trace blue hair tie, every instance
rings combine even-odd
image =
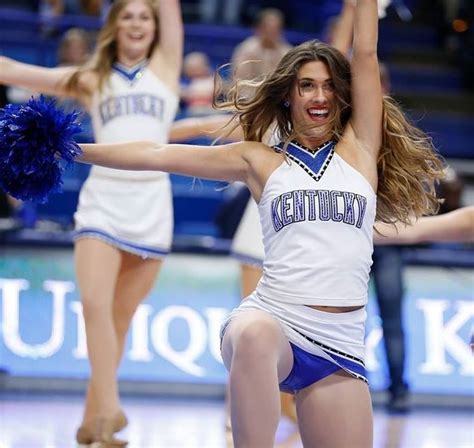
[[[81,131],[80,125],[76,122],[77,112],[66,114],[61,110],[57,108],[54,100],[46,100],[42,95],[39,99],[31,98],[26,105],[9,104],[4,108],[0,110],[0,188],[17,199],[39,202],[45,202],[50,193],[62,191],[62,174],[65,166],[69,165],[82,151],[72,137]]]

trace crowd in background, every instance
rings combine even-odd
[[[474,27],[472,26],[474,17],[474,3],[469,0],[394,0],[388,14],[398,14],[405,20],[412,17],[416,21],[435,26],[437,30],[440,46],[455,54],[463,70],[466,85],[470,88],[474,88],[474,57]],[[290,2],[279,0],[190,0],[181,2],[186,22],[193,22],[242,26],[252,26],[259,11],[269,7],[278,9],[286,19],[286,24],[289,29],[295,30],[314,31],[314,26],[321,26],[320,10],[314,7],[314,2],[303,0],[296,2]],[[50,30],[51,25],[55,31],[54,22],[63,15],[81,15],[93,18],[103,18],[112,0],[2,0],[2,7],[11,8],[39,13],[45,23],[45,29]],[[328,13],[333,13],[340,8],[339,2],[323,0],[317,4],[326,4]]]
[[[241,79],[252,79],[267,71],[266,65],[273,66],[291,46],[285,36],[285,30],[296,30],[305,25],[301,20],[301,8],[307,6],[306,19],[312,15],[312,9],[306,0],[296,2],[256,0],[222,1],[216,0],[182,1],[183,12],[188,21],[201,23],[251,26],[253,31],[251,35],[235,47],[228,61],[213,61],[204,51],[192,51],[185,55],[182,74],[182,89],[179,116],[201,116],[215,113],[212,104],[215,71],[221,63],[231,62],[235,76]],[[474,3],[468,0],[393,0],[386,15],[397,15],[406,20],[401,8],[408,8],[412,20],[435,27],[440,49],[455,54],[462,70],[466,87],[474,89],[474,25]],[[58,66],[83,64],[91,54],[96,36],[94,32],[76,27],[64,28],[51,26],[63,15],[79,15],[100,18],[104,16],[112,0],[2,0],[2,7],[36,12],[43,16],[43,27],[49,31],[54,30],[57,35],[57,49],[56,60]],[[32,92],[10,87],[2,87],[3,102],[25,102]],[[89,117],[83,112],[81,119],[83,130],[79,137],[80,141],[92,141],[92,131]],[[69,100],[60,105],[68,111],[80,108],[79,103]],[[325,21],[323,29],[315,30],[322,36],[327,35],[333,19]],[[339,3],[322,1],[321,4]],[[382,64],[382,70],[388,69]]]

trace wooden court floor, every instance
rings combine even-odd
[[[232,447],[232,443],[225,429],[223,404],[221,400],[153,398],[140,398],[124,397],[123,404],[131,423],[121,434],[129,440],[129,448],[223,448]],[[75,395],[15,394],[0,395],[0,448],[67,448],[74,447],[74,433],[81,416],[82,397]],[[405,415],[389,415],[381,405],[374,408],[375,420],[375,448],[474,448],[474,416],[472,410],[418,407]],[[282,419],[278,430],[276,446],[280,448],[302,447],[293,423]]]

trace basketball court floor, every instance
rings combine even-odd
[[[226,432],[224,422],[225,418],[223,402],[219,398],[214,400],[153,397],[149,398],[125,396],[122,403],[131,423],[120,435],[129,440],[129,448],[232,448],[231,436]],[[82,397],[76,394],[17,394],[11,393],[0,395],[0,448],[74,448],[74,434],[81,417]],[[374,406],[375,426],[374,448],[474,448],[474,417],[471,409],[416,407],[407,415],[391,415],[381,406]],[[302,447],[295,427],[290,421],[282,419],[278,429],[276,448]]]

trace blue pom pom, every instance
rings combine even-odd
[[[32,98],[26,105],[17,105],[9,104],[4,109],[0,109],[0,187],[12,196],[18,199],[45,202],[50,193],[61,191],[62,185],[62,174],[64,170],[64,161],[68,166],[82,151],[73,139],[73,135],[80,132],[80,125],[76,122],[77,112],[66,114],[56,107],[54,100],[46,101],[42,95],[39,99]]]

